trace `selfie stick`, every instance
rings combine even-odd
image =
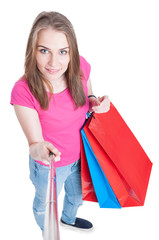
[[[46,208],[45,217],[44,236],[44,240],[60,240],[59,228],[58,219],[57,201],[56,184],[56,171],[54,165],[54,157],[56,156],[52,153],[50,153],[50,157],[52,155],[54,155],[54,156],[52,160],[50,160],[50,165],[48,181],[48,185],[46,201]]]

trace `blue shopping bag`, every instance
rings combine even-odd
[[[99,164],[97,159],[93,152],[93,151],[90,145],[83,129],[81,131],[82,140],[89,169],[93,184],[98,201],[100,207],[103,208],[121,208],[121,206],[116,197],[105,175]]]

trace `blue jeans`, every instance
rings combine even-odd
[[[65,193],[63,209],[62,214],[62,220],[69,224],[74,224],[77,212],[77,211],[80,205],[82,205],[82,198],[81,175],[81,164],[80,160],[79,160],[74,163],[63,167],[56,168],[56,180],[57,196],[58,196],[62,188],[63,184],[64,184]],[[49,167],[40,164],[35,161],[29,156],[30,178],[32,182],[35,187],[35,196],[33,204],[33,212],[37,223],[43,232],[44,228],[44,222],[46,202],[46,198],[48,181]]]

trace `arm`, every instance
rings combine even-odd
[[[93,109],[93,107],[101,105],[100,104],[100,102],[98,100],[93,94],[92,86],[90,78],[89,78],[87,82],[88,91],[89,103],[89,111],[91,112],[95,111]],[[89,97],[90,96],[92,97]]]
[[[92,85],[91,82],[90,77],[87,82],[88,92],[88,96],[91,95],[93,95]]]
[[[51,143],[44,141],[42,134],[41,124],[40,123],[38,114],[36,111],[36,110],[26,107],[18,105],[14,105],[15,112],[21,126],[26,137],[28,141],[30,153],[32,157],[33,158],[37,160],[42,161],[46,163],[52,158],[49,156],[50,151],[54,153],[56,155],[55,160],[58,161],[60,157],[60,153]]]
[[[91,96],[93,97],[89,97],[89,110],[90,112],[103,113],[109,111],[110,107],[110,101],[108,97],[109,96],[106,96],[95,98],[95,96]],[[93,94],[92,86],[90,78],[89,78],[87,83],[88,91],[88,96]]]

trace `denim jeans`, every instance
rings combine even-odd
[[[80,160],[79,160],[74,163],[63,167],[56,168],[56,180],[57,196],[58,196],[62,188],[62,187],[64,183],[65,194],[62,215],[62,220],[69,224],[74,224],[77,212],[77,211],[80,205],[82,205],[82,199],[81,176],[81,164]],[[48,181],[49,167],[40,164],[35,161],[29,156],[30,178],[32,182],[35,187],[35,197],[33,203],[33,212],[37,223],[43,232],[44,228],[44,222],[46,202],[46,197]]]

